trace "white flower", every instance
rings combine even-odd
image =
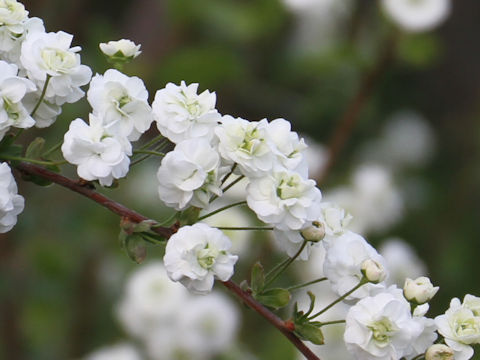
[[[80,63],[80,55],[77,53],[82,49],[79,47],[70,47],[73,37],[71,34],[60,31],[56,33],[49,33],[37,32],[29,33],[22,45],[20,60],[30,79],[35,82],[38,88],[43,89],[47,76],[51,77],[48,84],[46,92],[46,99],[59,105],[69,102],[70,103],[78,101],[85,94],[79,87],[89,83],[91,76],[91,71],[89,67]]]
[[[280,163],[287,169],[296,171],[302,174],[302,176],[307,177],[308,175],[308,165],[306,159],[303,154],[303,152],[307,147],[303,139],[299,139],[298,134],[295,132],[291,131],[291,123],[283,119],[276,119],[268,123],[267,129],[270,139],[275,145],[278,151],[278,158]]]
[[[405,281],[404,287],[403,289],[405,298],[409,301],[413,302],[417,304],[422,304],[428,302],[438,291],[439,287],[433,287],[433,286],[429,278],[423,276],[413,280],[408,277]]]
[[[62,110],[61,106],[50,102],[44,99],[40,104],[34,114],[33,117],[35,121],[35,126],[38,128],[44,128],[49,126],[53,124],[56,120],[57,116],[61,114]],[[32,113],[33,109],[37,106],[39,99],[40,99],[42,90],[40,89],[35,92],[27,93],[22,102],[29,113]]]
[[[387,15],[401,27],[407,31],[416,32],[427,31],[433,29],[445,20],[449,15],[451,8],[450,0],[383,0],[382,3],[383,8]]]
[[[266,119],[250,122],[240,118],[235,118],[228,115],[222,117],[221,121],[221,125],[215,128],[215,133],[219,140],[219,152],[224,159],[237,163],[242,174],[252,178],[261,177],[272,171],[277,161],[277,152],[276,147],[269,137],[269,125]]]
[[[127,155],[131,155],[131,146],[129,142],[124,139],[109,135],[102,126],[101,121],[92,114],[90,114],[90,125],[86,124],[82,119],[77,119],[71,122],[68,132],[64,135],[64,142],[61,148],[65,159],[69,162],[77,166],[77,172],[80,177],[86,180],[99,180],[100,184],[104,186],[110,186],[114,179],[118,179],[125,176],[128,172],[130,160]]]
[[[373,232],[383,232],[393,225],[401,218],[403,210],[403,200],[398,190],[395,186],[391,175],[387,168],[377,165],[362,165],[354,171],[351,187],[337,189],[332,192],[325,194],[325,200],[338,204],[349,212],[353,217],[349,226],[351,230],[360,233],[365,234]]]
[[[325,234],[329,236],[337,236],[341,235],[346,231],[346,227],[351,223],[352,217],[351,215],[338,205],[327,202],[322,202],[320,206],[321,206],[321,217],[317,220],[323,224],[325,230]]]
[[[131,335],[146,339],[151,331],[155,331],[159,326],[171,326],[177,321],[176,315],[181,312],[187,299],[188,293],[183,286],[172,282],[167,276],[165,268],[161,262],[156,262],[144,265],[130,276],[127,281],[125,293],[116,310],[116,314],[124,329]]]
[[[230,240],[218,229],[212,228],[205,224],[198,223],[191,226],[186,226],[182,227],[171,237],[167,243],[164,259],[164,263],[169,277],[174,281],[179,281],[191,291],[198,293],[208,293],[212,289],[214,281],[214,277],[222,281],[226,281],[233,275],[234,267],[238,257],[227,252],[231,246]]]
[[[122,343],[111,346],[101,348],[86,357],[85,360],[141,360],[142,358],[139,354],[135,347],[127,343]]]
[[[451,348],[446,345],[442,344],[435,344],[428,348],[426,352],[425,357],[426,360],[454,360],[454,352]]]
[[[24,24],[28,17],[28,11],[26,11],[24,5],[14,0],[0,0],[0,51],[10,51],[15,45],[15,40],[24,33]]]
[[[299,230],[309,221],[316,220],[319,215],[321,195],[320,191],[315,185],[315,181],[303,179],[298,173],[286,170],[274,172],[261,178],[253,178],[247,188],[247,201],[248,205],[257,215],[259,219],[267,223],[275,225],[280,230]]]
[[[182,347],[195,358],[212,358],[214,355],[226,350],[232,343],[236,334],[239,323],[239,315],[237,309],[228,298],[218,293],[211,293],[206,296],[198,297],[192,297],[183,310],[180,317],[179,322],[180,333],[182,334]]]
[[[384,268],[383,265],[369,258],[364,261],[361,266],[361,271],[362,273],[368,281],[375,284],[384,281],[386,277],[386,273]]]
[[[24,198],[20,195],[17,194],[17,185],[13,176],[12,175],[11,170],[7,163],[1,163],[0,166],[0,233],[5,233],[11,230],[17,221],[17,216],[24,210]]]
[[[20,128],[27,128],[32,127],[35,123],[34,119],[29,114],[22,101],[27,92],[31,92],[36,89],[35,85],[27,79],[17,76],[18,70],[17,66],[13,64],[9,64],[0,60],[0,129],[4,129],[12,126]]]
[[[463,306],[471,310],[475,316],[480,316],[480,297],[477,297],[470,294],[466,294],[463,301]]]
[[[406,357],[412,359],[416,356],[422,354],[434,343],[438,336],[436,331],[437,327],[434,320],[432,319],[421,316],[417,316],[415,310],[413,316],[412,320],[418,324],[422,330],[420,334],[414,339],[412,341],[410,348]],[[415,308],[416,311],[419,307]]]
[[[168,83],[165,88],[157,91],[152,105],[154,118],[156,121],[159,132],[175,143],[191,138],[204,137],[208,139],[212,138],[212,131],[220,119],[220,115],[215,108],[216,98],[216,94],[206,90],[200,94],[197,94],[199,84],[195,83],[187,86],[183,80],[179,86],[172,83]]]
[[[220,157],[217,151],[211,147],[207,139],[195,138],[180,143],[162,159],[161,165],[157,173],[159,184],[158,190],[160,198],[165,204],[178,210],[183,209],[190,205],[196,206],[202,208],[207,207],[212,194],[221,195],[221,178],[228,168],[219,168],[220,162]]]
[[[386,269],[385,261],[369,243],[362,237],[355,233],[349,231],[336,238],[326,239],[322,242],[326,249],[326,255],[324,265],[324,273],[331,284],[332,288],[337,294],[342,295],[346,293],[359,283],[363,276],[361,268],[365,260],[370,259],[380,264]],[[377,284],[369,283],[362,286],[346,299],[361,298],[369,295],[374,291],[385,287],[382,283]]]
[[[140,49],[141,45],[136,45],[133,41],[126,39],[122,39],[115,41],[110,41],[107,43],[100,43],[99,46],[102,52],[109,57],[121,57],[128,58],[132,59],[137,57],[141,53]]]
[[[355,305],[351,307],[346,317],[346,326],[344,338],[348,350],[359,360],[370,360],[399,359],[408,353],[411,343],[422,331],[422,327],[412,319],[410,312],[410,304],[400,295],[396,294],[395,290],[390,290],[382,292],[372,297],[367,297],[361,300]]]
[[[10,31],[11,27],[7,26],[0,26],[0,53],[3,59],[11,63],[16,64],[19,68],[23,70],[23,67],[20,60],[21,52],[21,47],[27,35],[36,32],[41,33],[45,33],[45,30],[42,19],[35,17],[31,18],[28,18],[20,24],[14,26],[15,32]]]
[[[92,108],[94,113],[100,117],[105,128],[112,134],[117,134],[121,136],[126,137],[131,141],[137,140],[141,134],[148,130],[153,120],[151,109],[148,103],[148,93],[142,80],[137,77],[129,77],[114,69],[108,69],[104,75],[97,74],[91,80],[89,89],[87,93],[87,98]]]
[[[439,333],[444,336],[446,344],[454,350],[456,360],[465,360],[470,358],[473,354],[473,348],[469,345],[480,343],[480,317],[475,316],[474,312],[466,306],[462,306],[458,298],[452,298],[449,309],[442,315],[436,316],[435,321]]]

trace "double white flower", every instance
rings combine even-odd
[[[130,160],[128,155],[131,155],[131,145],[126,139],[119,137],[115,137],[109,134],[102,125],[101,121],[94,115],[90,113],[90,125],[86,124],[82,119],[76,119],[71,123],[68,131],[64,137],[64,142],[61,148],[65,159],[69,162],[78,166],[76,171],[80,177],[86,180],[99,180],[100,184],[104,186],[110,186],[114,180],[123,177],[128,173]]]
[[[180,211],[190,205],[202,208],[208,207],[209,201],[212,194],[220,196],[222,192],[220,188],[221,184],[221,177],[228,169],[228,167],[220,167],[220,157],[218,153],[209,143],[206,139],[198,138],[182,141],[175,147],[174,151],[169,152],[163,159],[160,167],[157,173],[159,184],[158,190],[160,198],[165,204]]]
[[[17,221],[17,215],[23,211],[24,207],[24,198],[17,193],[17,185],[12,175],[10,168],[7,163],[1,163],[0,166],[0,233],[4,233],[7,232],[13,228]]]
[[[273,225],[281,230],[299,230],[309,221],[315,220],[319,217],[321,195],[320,191],[315,185],[315,181],[302,178],[297,172],[286,170],[271,173],[262,178],[253,178],[247,188],[247,202],[249,207],[256,213],[260,220]]]
[[[101,120],[105,128],[112,134],[117,134],[123,137],[127,137],[131,141],[138,140],[142,133],[148,130],[153,120],[151,108],[148,103],[148,93],[142,80],[137,77],[129,77],[114,69],[108,69],[104,75],[97,74],[93,77],[87,94],[87,98],[95,113]]]
[[[392,287],[372,297],[367,297],[361,300],[355,305],[351,307],[346,317],[346,326],[344,338],[348,350],[359,360],[370,360],[399,359],[412,353],[412,346],[424,330],[424,326],[412,317],[409,303],[402,297],[401,290]]]
[[[222,231],[201,223],[198,223],[191,226],[185,226],[180,228],[177,233],[171,236],[167,244],[164,259],[165,268],[169,277],[174,281],[179,281],[191,291],[198,293],[208,293],[213,288],[214,278],[224,281],[228,280],[233,275],[234,269],[238,256],[233,255],[228,252],[231,246],[229,238],[224,235]]]
[[[466,295],[462,304],[457,297],[451,300],[449,309],[442,315],[436,317],[435,322],[438,328],[438,332],[444,336],[446,344],[454,351],[456,360],[466,360],[471,358],[474,352],[471,345],[480,343],[480,298],[470,295]]]
[[[29,79],[35,82],[39,89],[43,89],[48,76],[51,77],[46,90],[45,97],[48,101],[56,104],[61,105],[67,102],[72,103],[77,101],[85,94],[79,87],[89,83],[92,73],[89,67],[80,63],[80,55],[77,53],[82,49],[79,47],[70,47],[73,37],[71,34],[60,31],[56,33],[33,32],[28,34],[22,45],[20,60],[27,73]]]
[[[220,119],[220,115],[215,108],[216,98],[216,94],[206,90],[200,94],[197,94],[198,84],[194,83],[187,86],[183,80],[179,86],[172,83],[168,83],[165,88],[157,91],[152,105],[154,117],[156,121],[158,129],[162,135],[166,137],[174,143],[178,143],[184,140],[201,137],[211,139],[213,129],[217,124]]]
[[[29,114],[22,101],[26,94],[35,90],[36,89],[35,84],[28,80],[28,79],[17,76],[18,70],[17,66],[13,64],[9,64],[0,60],[0,139],[11,126],[21,128],[27,128],[32,127],[35,123],[34,119]]]

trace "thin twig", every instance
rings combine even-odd
[[[46,179],[80,194],[100,204],[116,214],[138,223],[148,219],[144,216],[110,199],[90,188],[78,182],[38,166],[21,162],[15,165],[18,170],[24,174],[37,176]],[[290,327],[281,319],[254,299],[249,293],[243,290],[236,284],[232,281],[221,282],[225,287],[238,296],[245,304],[258,313],[274,326],[305,356],[307,360],[320,360],[293,332],[294,329]],[[152,227],[152,230],[163,236],[167,239],[176,231],[176,224],[170,228],[162,227]]]
[[[148,219],[148,218],[118,203],[99,193],[87,186],[83,185],[79,182],[73,180],[51,171],[32,164],[28,164],[24,162],[20,162],[14,166],[21,172],[26,174],[40,177],[46,179],[80,194],[98,203],[118,215],[138,223]],[[151,229],[167,239],[175,232],[174,229],[166,227],[155,227]]]
[[[397,34],[395,33],[387,39],[381,49],[376,62],[370,71],[367,72],[363,78],[355,95],[347,106],[345,111],[340,117],[337,124],[328,146],[328,159],[326,164],[317,180],[318,184],[322,183],[332,168],[352,133],[354,127],[358,119],[361,112],[373,93],[373,90],[393,59],[394,52],[397,41]]]
[[[249,307],[257,312],[279,330],[308,360],[320,360],[292,331],[286,324],[285,322],[258,302],[247,292],[241,289],[238,285],[231,281],[221,282],[225,287],[234,293]]]

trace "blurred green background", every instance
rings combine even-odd
[[[321,187],[323,191],[347,183],[362,144],[379,135],[382,126],[394,112],[407,108],[421,113],[432,129],[436,140],[435,156],[425,166],[395,174],[394,181],[400,184],[410,177],[420,179],[424,185],[421,205],[409,207],[418,199],[404,198],[406,209],[402,220],[387,230],[367,237],[376,246],[387,236],[400,236],[408,241],[427,264],[432,281],[442,288],[431,305],[433,314],[443,313],[452,297],[462,297],[467,293],[480,295],[479,267],[480,241],[480,109],[478,100],[480,92],[480,2],[473,0],[456,1],[449,19],[437,31],[421,34],[400,34],[382,14],[376,1],[345,1],[348,10],[311,20],[289,10],[280,0],[129,0],[107,1],[74,0],[68,1],[36,0],[24,2],[31,15],[43,18],[48,32],[63,30],[74,34],[74,45],[82,45],[82,62],[101,74],[108,68],[98,48],[99,43],[127,37],[142,45],[142,55],[124,71],[144,79],[151,96],[168,82],[200,82],[200,89],[216,90],[218,111],[252,120],[283,117],[292,123],[293,129],[324,145],[328,144],[341,116],[355,94],[364,76],[374,65],[390,38],[397,36],[394,55],[362,109],[348,142]],[[19,193],[26,198],[26,207],[14,230],[0,237],[0,359],[74,359],[124,336],[112,315],[112,308],[119,296],[126,273],[135,266],[118,247],[118,218],[91,202],[56,186],[41,188],[19,181]],[[244,310],[245,318],[241,341],[260,359],[293,359],[293,349],[284,339],[254,314]],[[89,110],[86,101],[67,106],[55,125],[48,129],[29,131],[26,137],[44,136],[52,145],[61,138],[74,118],[85,117]],[[163,216],[160,201],[145,204],[132,186],[105,191],[108,195],[155,219]],[[242,260],[236,280],[240,281],[259,254]],[[156,178],[141,180],[155,189]],[[150,249],[149,258],[159,256],[160,250]],[[75,176],[74,169],[67,167],[66,173]]]

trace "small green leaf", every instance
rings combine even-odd
[[[41,156],[45,143],[45,139],[41,138],[42,137],[37,137],[30,143],[26,150],[25,157],[33,159],[37,159],[41,158]]]
[[[262,265],[258,262],[253,266],[251,273],[251,287],[254,294],[261,294],[264,288],[265,282],[264,269]]]
[[[274,309],[278,309],[286,306],[290,302],[291,296],[290,292],[288,290],[280,288],[276,288],[272,289],[268,289],[260,294],[254,294],[254,298],[261,303],[266,306]]]
[[[295,332],[301,339],[309,341],[316,345],[323,345],[324,343],[324,337],[322,332],[319,328],[314,325],[310,323],[302,323],[300,324],[295,324]]]
[[[145,243],[141,235],[134,234],[136,235],[131,235],[127,237],[126,242],[126,251],[128,256],[134,261],[138,264],[142,263],[146,257],[146,248]]]
[[[196,207],[190,207],[184,211],[180,214],[178,219],[180,223],[181,226],[194,224],[197,220],[201,209]]]

